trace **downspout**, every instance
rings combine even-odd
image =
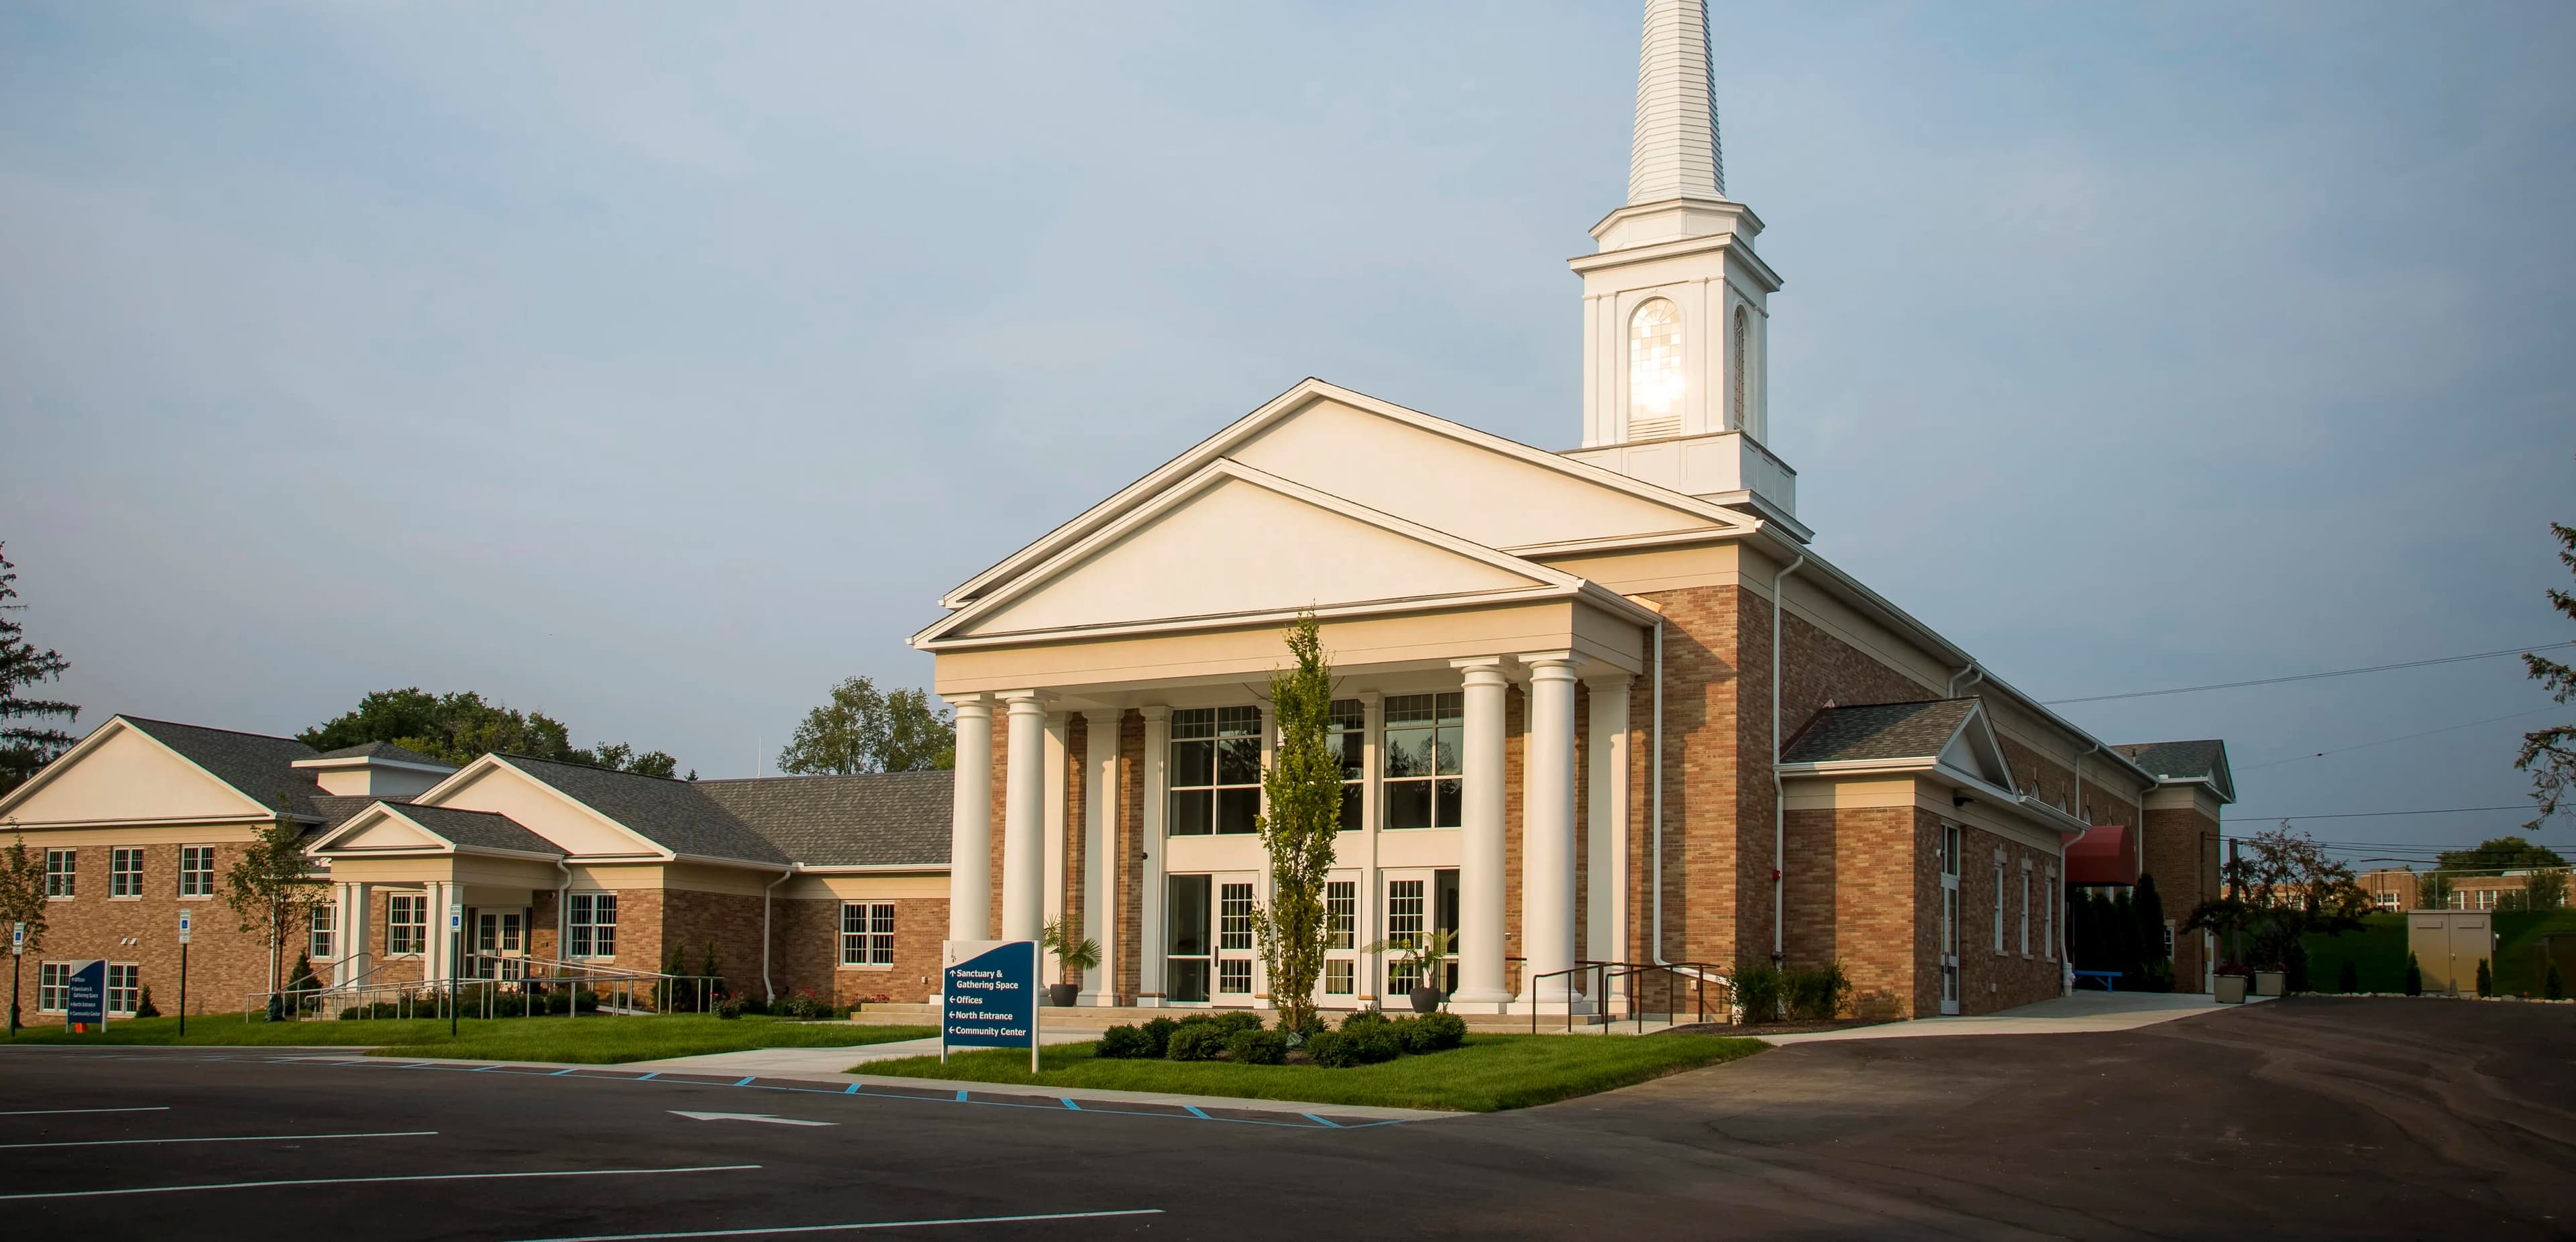
[[[1975,675],[1969,684],[1973,685],[1975,680],[1981,680],[1984,675],[1984,669],[1972,659],[1966,666],[1951,676],[1946,697],[1957,698],[1963,688],[1959,683],[1959,678]]]
[[[791,864],[764,888],[763,915],[762,972],[766,1004],[775,1004],[775,993],[770,974],[771,960],[771,917],[772,895],[776,887],[794,873],[795,864]]]
[[[1651,960],[1657,966],[1669,965],[1663,954],[1663,815],[1664,691],[1663,641],[1665,623],[1659,614],[1653,637],[1652,739],[1650,813],[1652,835],[1651,870],[1652,933]]]
[[[1774,576],[1771,590],[1770,731],[1768,736],[1774,751],[1770,766],[1774,793],[1775,827],[1773,880],[1774,892],[1774,944],[1772,956],[1774,967],[1784,964],[1785,894],[1785,796],[1780,764],[1783,748],[1781,744],[1782,618],[1786,606],[1782,590],[1787,578],[1803,566],[1808,557],[1803,553]]]
[[[559,855],[555,864],[561,874],[561,881],[557,891],[558,935],[556,947],[557,969],[560,973],[569,962],[568,943],[568,894],[572,879],[566,859]]]

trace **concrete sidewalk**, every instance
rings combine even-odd
[[[869,1062],[939,1054],[940,1040],[936,1036],[863,1045],[755,1049],[644,1061],[619,1063],[619,1068],[674,1072],[720,1074],[727,1073],[782,1077],[819,1075],[834,1079],[843,1078],[848,1067]],[[1041,1031],[1041,1042],[1050,1046],[1099,1038],[1097,1032],[1067,1031]]]
[[[2172,993],[2109,993],[2084,991],[1988,1015],[1936,1017],[1850,1029],[1764,1036],[1766,1043],[1780,1044],[1942,1036],[2057,1034],[2124,1031],[2243,1006],[2220,1005],[2208,994]],[[2270,999],[2249,997],[2247,1005]]]

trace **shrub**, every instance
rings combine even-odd
[[[141,989],[135,1016],[137,1018],[156,1018],[162,1016],[156,1005],[154,1004],[150,987],[146,986]]]
[[[727,997],[716,1006],[716,1015],[721,1020],[738,1020],[746,1010],[746,1003],[739,998]]]
[[[1104,1031],[1096,1046],[1095,1057],[1107,1059],[1150,1059],[1157,1055],[1152,1037],[1145,1031],[1131,1025],[1116,1025]]]
[[[1852,985],[1839,963],[1830,962],[1822,967],[1781,972],[1781,986],[1787,1006],[1800,1018],[1829,1021],[1836,1017],[1850,997]]]
[[[1371,1064],[1394,1060],[1404,1054],[1406,1046],[1403,1034],[1394,1021],[1383,1024],[1366,1025],[1355,1032],[1343,1032],[1344,1037],[1355,1064]]]
[[[2560,1000],[2565,998],[2565,986],[2557,963],[2553,962],[2548,967],[2544,981],[2544,998],[2550,1000]]]
[[[2477,995],[2483,998],[2493,996],[2493,982],[2488,960],[2482,959],[2476,964],[2475,985]]]
[[[1732,978],[1735,1002],[1743,1007],[1745,1022],[1756,1025],[1775,1020],[1780,1014],[1785,997],[1785,980],[1782,971],[1767,962],[1738,963]]]
[[[1160,1059],[1166,1056],[1170,1039],[1180,1025],[1176,1020],[1167,1018],[1155,1018],[1145,1023],[1140,1029],[1150,1042],[1150,1051],[1145,1054],[1148,1058]]]
[[[1406,1037],[1408,1051],[1419,1054],[1450,1050],[1462,1046],[1467,1032],[1467,1027],[1463,1020],[1451,1014],[1433,1013],[1411,1020]]]
[[[2403,976],[2403,993],[2408,996],[2420,996],[2422,992],[2422,980],[2420,966],[2415,955],[2410,950]]]
[[[1167,1058],[1174,1061],[1201,1061],[1215,1059],[1219,1053],[1226,1049],[1228,1035],[1214,1023],[1186,1022],[1171,1034],[1166,1050]]]
[[[2357,963],[2352,959],[2346,958],[2340,967],[2338,979],[2338,990],[2346,995],[2361,992]]]
[[[1258,1014],[1248,1011],[1230,1011],[1218,1014],[1196,1015],[1190,1020],[1201,1020],[1211,1023],[1219,1030],[1229,1036],[1244,1031],[1255,1031],[1263,1029],[1263,1020]]]
[[[834,1016],[835,1008],[831,1003],[810,989],[801,989],[795,993],[777,1003],[776,1012],[781,1016],[793,1019],[806,1020],[825,1019]]]
[[[1385,1024],[1390,1021],[1385,1014],[1379,1011],[1361,1010],[1349,1014],[1344,1018],[1340,1030],[1347,1031],[1372,1024]]]
[[[1262,1065],[1284,1064],[1288,1047],[1285,1035],[1282,1031],[1255,1029],[1235,1031],[1226,1041],[1226,1050],[1232,1060],[1239,1064]]]

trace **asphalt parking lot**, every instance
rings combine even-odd
[[[2322,999],[2285,1002],[2115,1034],[1928,1038],[1805,1045],[1543,1110],[1376,1125],[1351,1117],[1086,1108],[1054,1099],[839,1088],[621,1073],[443,1069],[269,1050],[21,1049],[0,1050],[0,1236],[45,1238],[296,1237],[571,1239],[874,1235],[989,1238],[1644,1237],[2566,1237],[2576,1211],[2576,1008]]]

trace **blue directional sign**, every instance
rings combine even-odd
[[[74,966],[69,976],[66,1024],[104,1025],[106,1016],[106,987],[107,963],[103,960],[91,960]]]
[[[947,941],[943,982],[943,1053],[950,1047],[1029,1047],[1034,1059],[1038,1041],[1038,1011],[1039,950],[1036,941]]]

